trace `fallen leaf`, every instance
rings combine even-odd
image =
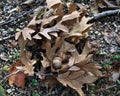
[[[29,22],[29,24],[27,25],[28,28],[32,28],[32,29],[35,29],[36,28],[35,26],[36,26],[38,23],[39,25],[41,24],[42,20],[38,20],[37,16],[38,17],[38,14],[37,15],[33,17],[33,19]],[[35,27],[35,28],[34,28]]]
[[[46,1],[48,8],[54,8],[55,9],[56,8],[62,3],[61,0],[46,0]]]
[[[42,20],[42,25],[44,29],[47,25],[51,25],[52,22],[57,21],[58,15],[54,16],[52,16],[48,18],[46,18]]]
[[[8,79],[10,85],[13,85],[14,84],[19,87],[24,88],[25,86],[25,78],[27,75],[22,72],[23,73],[18,73],[9,77],[9,81]],[[21,61],[17,61],[19,62],[16,62],[16,64],[12,64],[10,67],[9,72],[11,74],[17,71],[19,69],[15,68],[19,66],[23,66],[23,65]]]
[[[76,4],[77,3],[73,3],[69,8],[69,14],[70,14],[74,11],[75,11],[77,7]]]
[[[46,57],[45,59],[45,56],[41,53],[43,60],[41,61],[43,68],[46,68],[50,66],[50,63]]]
[[[26,51],[24,50],[26,43],[29,43],[28,40],[24,40],[22,36],[19,38],[19,39],[18,43],[20,47],[21,50],[21,54],[20,59],[23,65],[24,63],[24,66],[23,67],[19,66],[21,67],[18,67],[18,69],[22,70],[26,73],[31,76],[32,75],[34,74],[34,66],[33,66],[36,62],[36,60],[34,59],[30,60],[32,59],[30,59],[32,55],[29,51]],[[32,43],[34,44],[34,40],[33,42],[31,40],[31,44]]]
[[[35,30],[28,28],[23,28],[25,29],[21,30],[22,35],[25,41],[27,39],[32,40],[31,34],[35,32]],[[17,35],[16,40],[18,37]]]
[[[76,66],[73,66],[69,68],[69,71],[79,71],[80,69],[80,68]]]
[[[65,37],[71,40],[71,42],[77,42],[81,39],[87,38],[88,34],[88,31],[92,24],[87,24],[87,21],[90,19],[88,18],[87,18],[83,16],[83,17],[79,23],[74,24],[74,25],[70,31],[69,35]]]
[[[38,39],[42,39],[42,37],[38,34],[35,35],[31,38]]]
[[[61,24],[65,25],[66,26],[72,26],[77,22],[77,18],[79,18],[79,12],[77,11],[73,11],[71,14],[65,15],[62,17]]]

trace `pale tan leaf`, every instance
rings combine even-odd
[[[48,8],[54,8],[55,9],[56,8],[62,3],[61,0],[46,0],[46,1]]]
[[[83,16],[79,24],[79,29],[78,27],[79,31],[79,32],[83,33],[87,31],[88,31],[88,29],[93,25],[91,24],[87,24],[87,23],[90,18],[85,18],[87,17]]]
[[[25,41],[27,39],[31,40],[32,38],[31,39],[31,34],[35,32],[35,30],[29,28],[25,28],[21,31],[22,33],[22,35]]]
[[[83,17],[80,22],[75,24],[70,31],[70,34],[65,38],[71,38],[72,42],[76,42],[80,39],[86,38],[88,35],[88,31],[87,33],[88,30],[91,26],[91,24],[86,24],[88,20],[86,17]]]
[[[69,71],[79,71],[80,69],[80,68],[76,66],[73,66],[69,68]]]
[[[70,57],[68,64],[70,66],[74,65],[75,59],[74,57]]]
[[[68,33],[69,31],[69,29],[65,26],[61,24],[57,23],[59,24],[56,24],[55,28],[56,26],[56,30],[57,29],[64,32]]]
[[[61,22],[63,25],[72,26],[77,22],[77,18],[79,18],[79,14],[81,14],[77,11],[73,11],[71,14],[65,15],[63,16]]]
[[[46,28],[40,31],[39,34],[40,34],[45,37],[49,40],[52,38],[50,36],[49,33],[60,31],[58,30],[54,27],[50,27],[52,28]]]
[[[37,16],[38,15],[34,16],[32,20],[31,20],[27,26],[27,27],[34,28],[35,25],[37,24],[41,24],[42,20],[37,20]]]
[[[52,33],[48,33],[51,35],[55,37],[58,37],[58,33],[54,32]]]
[[[31,38],[38,39],[42,39],[42,37],[37,34],[35,35]]]
[[[56,20],[57,21],[58,16],[56,15],[57,16],[52,16],[48,18],[42,20],[42,26],[44,27],[50,24],[54,21]]]
[[[93,74],[97,76],[102,76],[101,72],[99,71],[95,64],[96,63],[89,63],[85,65],[84,66],[84,70],[88,71],[86,72],[91,72]]]
[[[93,57],[91,56],[93,55],[89,55],[89,57],[88,55],[91,49],[91,46],[89,42],[86,42],[82,52],[79,56],[76,57],[75,63],[78,63],[84,60],[85,60],[86,57],[88,56],[87,61],[88,60]]]
[[[50,66],[50,63],[46,57],[45,59],[45,57],[41,52],[41,54],[43,58],[43,60],[41,61],[43,68],[46,68]]]
[[[18,40],[19,36],[20,38],[21,32],[17,32],[15,35],[15,40]]]

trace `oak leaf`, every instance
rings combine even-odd
[[[28,27],[25,28],[18,33],[16,33],[16,37],[15,35],[16,40],[20,37],[21,33],[24,39],[25,40],[30,39],[28,40],[32,40],[31,34],[35,32],[36,31],[30,28],[26,28]]]
[[[46,1],[48,8],[55,8],[53,9],[57,8],[60,4],[62,4],[61,0],[46,0]]]
[[[28,40],[24,40],[22,36],[21,35],[18,41],[19,47],[20,45],[21,53],[20,59],[23,65],[24,63],[24,66],[17,67],[18,69],[23,71],[29,75],[30,75],[30,76],[34,74],[34,66],[33,66],[36,62],[37,61],[33,59],[33,60],[30,59],[32,55],[32,52],[31,54],[28,50],[28,52],[24,50],[26,43],[28,43]]]

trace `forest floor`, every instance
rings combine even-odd
[[[44,6],[44,0],[35,0],[35,2],[29,5],[25,4],[22,5],[23,1],[21,0],[1,0],[0,3],[0,87],[2,86],[6,94],[6,96],[78,96],[76,92],[72,89],[68,87],[67,88],[62,85],[57,85],[50,93],[48,90],[40,80],[35,76],[27,77],[26,80],[27,81],[26,85],[24,89],[9,85],[7,76],[9,75],[8,71],[11,64],[14,64],[19,58],[20,54],[20,50],[17,42],[14,37],[16,32],[17,32],[25,27],[31,19],[33,15],[33,10],[39,6]],[[104,75],[105,73],[105,77],[100,78],[93,84],[88,85],[84,85],[83,89],[86,96],[120,96],[120,44],[120,17],[119,15],[117,16],[107,16],[104,18],[95,22],[94,23],[92,27],[89,31],[89,35],[88,39],[92,41],[96,41],[97,43],[96,45],[99,51],[98,52],[94,57],[94,60],[98,62],[101,66],[102,68],[101,70]],[[86,15],[90,16],[94,15],[98,11],[100,11],[96,9],[94,10],[91,9],[94,7],[90,7],[90,3],[95,3],[90,0],[88,3],[86,0],[83,0],[82,3],[88,10],[88,14]],[[106,7],[102,9],[102,13],[104,11],[106,11],[110,9],[105,6]],[[0,89],[0,93],[1,91],[3,89]]]

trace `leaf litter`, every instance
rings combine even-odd
[[[68,8],[69,12],[61,15],[57,13],[57,10],[64,4],[59,0],[46,0],[48,11],[45,11],[45,13],[52,9],[53,11],[52,15],[48,16],[48,18],[47,19],[44,15],[42,19],[37,19],[37,16],[33,17],[32,22],[31,20],[27,27],[20,31],[23,34],[17,33],[16,34],[16,39],[18,39],[18,43],[20,46],[21,52],[21,56],[20,60],[23,65],[24,66],[16,66],[17,70],[22,70],[25,72],[21,74],[26,74],[30,76],[35,74],[34,70],[34,66],[38,60],[38,58],[32,58],[30,57],[34,54],[30,52],[31,51],[24,50],[25,46],[30,46],[28,42],[33,41],[34,41],[36,45],[45,50],[47,52],[42,52],[42,51],[39,53],[43,58],[42,62],[41,60],[42,66],[38,66],[45,69],[42,70],[47,70],[47,68],[51,68],[49,73],[56,73],[57,71],[57,76],[52,78],[54,79],[54,78],[65,86],[68,86],[76,90],[80,96],[84,96],[84,94],[82,90],[83,85],[95,82],[98,78],[102,76],[102,74],[99,70],[100,67],[97,67],[96,63],[92,62],[89,61],[92,60],[94,54],[88,54],[91,52],[92,48],[90,45],[89,41],[86,41],[83,50],[83,51],[80,55],[79,53],[75,46],[75,44],[88,37],[88,30],[90,29],[91,25],[92,24],[86,24],[89,19],[84,16],[86,12],[86,9],[84,9],[76,10],[76,6],[73,2],[73,5]],[[31,56],[27,56],[29,51],[31,54]],[[15,83],[18,87],[15,80],[11,84]],[[40,44],[42,45],[38,45],[38,41],[42,43]],[[20,87],[24,87],[23,85],[19,85]],[[11,77],[9,78],[13,78],[15,77]],[[40,20],[40,23],[36,23],[39,22]],[[47,78],[47,76],[44,77]]]
[[[86,24],[89,19],[89,18],[84,16],[86,13],[86,9],[84,8],[80,10],[76,10],[76,4],[73,3],[72,7],[68,5],[68,13],[63,10],[64,3],[58,0],[52,5],[50,5],[50,1],[47,2],[47,8],[49,9],[44,11],[43,18],[38,18],[38,16],[34,16],[33,18],[27,26],[22,30],[16,34],[16,41],[18,38],[18,42],[21,50],[21,56],[20,61],[23,65],[19,67],[15,67],[18,68],[14,70],[21,70],[25,72],[22,74],[27,74],[27,77],[32,75],[32,76],[36,74],[42,77],[41,73],[42,75],[43,73],[45,78],[39,78],[41,79],[47,84],[51,82],[51,81],[55,80],[55,82],[52,82],[53,86],[55,83],[56,85],[56,81],[62,83],[64,86],[68,86],[74,89],[78,92],[80,96],[84,96],[84,92],[82,91],[82,87],[86,84],[90,84],[94,82],[99,78],[103,75],[102,74],[99,70],[101,68],[97,62],[93,62],[93,56],[96,54],[92,53],[91,55],[92,50],[93,50],[91,46],[89,45],[92,44],[88,41],[85,41],[85,45],[83,46],[82,53],[79,53],[79,52],[75,45],[79,43],[84,39],[88,38],[89,34],[88,35],[88,31],[92,25],[90,24]],[[39,56],[40,55],[42,56],[42,60],[37,57],[32,56],[35,54],[32,51],[26,50],[26,47],[30,47],[29,46],[33,48],[34,51],[38,48],[40,48]],[[38,68],[40,72],[37,73],[36,68],[37,63],[40,59],[40,64]],[[24,83],[23,85],[21,85],[17,84],[17,80],[16,82],[15,79],[13,83],[18,86],[23,88]],[[45,73],[48,71],[50,72],[47,74],[53,74],[51,78],[47,78],[50,77]],[[62,10],[62,15],[58,14],[58,10]],[[35,46],[29,43],[34,41],[35,45]],[[51,15],[49,10],[53,10]],[[12,79],[16,78],[18,77],[12,77]],[[46,13],[48,13],[46,18]],[[15,74],[18,75],[19,78],[19,74]],[[48,81],[45,80],[48,79]]]

